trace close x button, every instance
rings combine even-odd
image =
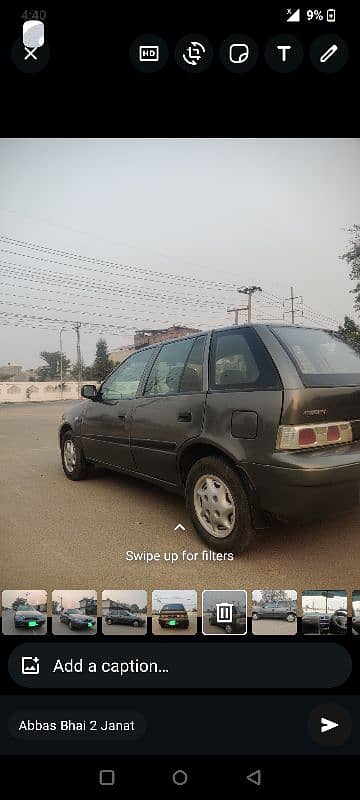
[[[350,714],[344,707],[334,704],[324,704],[314,708],[310,715],[308,725],[310,735],[313,741],[322,746],[332,748],[340,747],[350,738],[352,730],[352,720]]]

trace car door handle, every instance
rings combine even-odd
[[[120,423],[124,424],[126,420],[126,415],[118,415],[118,419]]]
[[[183,422],[191,422],[192,420],[192,413],[189,411],[185,412],[183,412],[178,414],[178,421]]]

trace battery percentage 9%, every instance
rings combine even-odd
[[[320,9],[308,9],[306,12],[307,20],[310,21],[318,21],[320,22],[324,20],[324,16],[322,10]]]

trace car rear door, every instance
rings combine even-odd
[[[136,394],[144,371],[153,358],[157,347],[144,349],[133,354],[128,358],[103,382],[96,401],[88,401],[82,416],[81,429],[82,441],[85,457],[98,462],[127,469],[133,469],[134,465],[130,448],[130,433],[131,417],[134,407]]]
[[[141,473],[175,485],[178,481],[177,470],[177,452],[185,441],[198,438],[202,430],[205,401],[205,393],[203,379],[203,370],[206,335],[173,341],[164,344],[157,355],[143,388],[143,397],[137,398],[134,407],[131,425],[131,449],[136,468]]]
[[[203,432],[203,438],[218,446],[219,450],[227,453],[238,463],[269,463],[270,456],[275,448],[277,431],[281,416],[283,393],[282,384],[274,363],[253,327],[240,326],[225,330],[214,331],[211,342],[210,361],[209,389],[206,401],[205,422]]]

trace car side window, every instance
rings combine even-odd
[[[172,394],[177,394],[180,390],[180,384],[188,358],[194,345],[195,339],[188,339],[184,340],[176,340],[163,345],[150,372],[146,385],[144,395],[148,396]]]
[[[272,361],[264,345],[254,330],[245,327],[227,331],[215,332],[213,336],[211,350],[210,375],[210,387],[214,390],[244,390],[248,389],[281,388],[280,380]]]
[[[150,348],[133,354],[122,364],[106,379],[101,388],[99,400],[110,403],[116,402],[122,399],[130,399],[135,397],[138,389],[139,384],[145,368],[154,354],[154,348]]]
[[[201,336],[196,339],[190,352],[184,369],[181,381],[180,390],[181,393],[199,392],[203,387],[203,367],[204,349],[206,340],[206,336]]]

